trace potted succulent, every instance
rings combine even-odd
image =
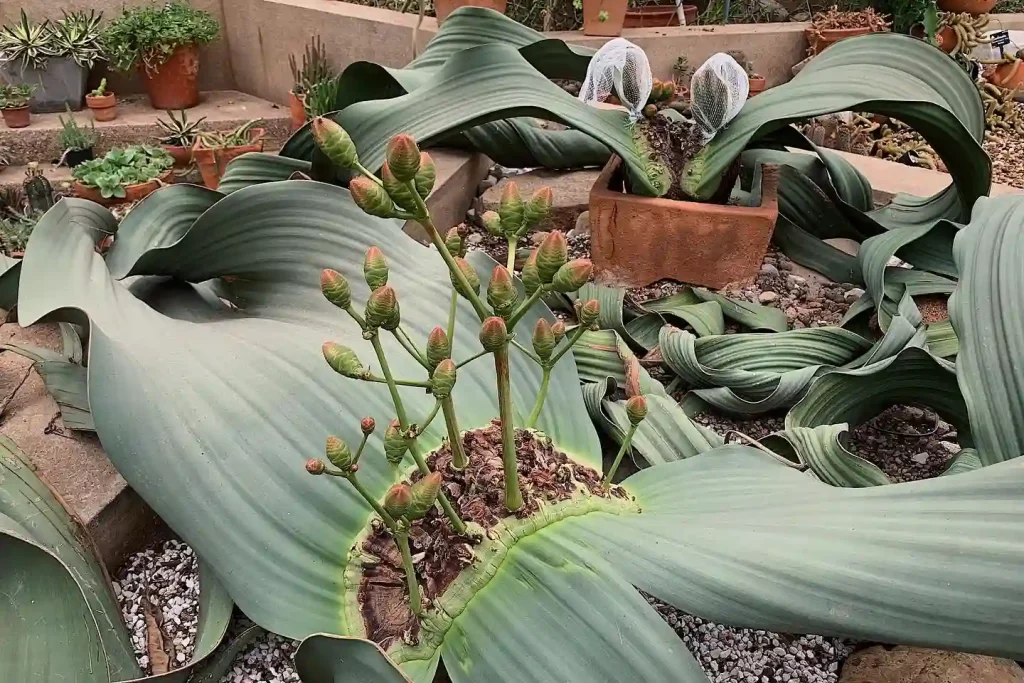
[[[1001,59],[990,62],[995,64],[994,68],[990,68],[986,75],[986,79],[994,85],[1007,90],[1015,90],[1024,86],[1024,67],[1018,53],[1013,52],[1008,54]]]
[[[89,12],[64,13],[61,19],[52,22],[32,23],[23,10],[18,22],[0,28],[0,63],[3,77],[8,81],[30,83],[36,86],[36,93],[32,105],[34,112],[58,112],[70,108],[75,111],[81,109],[89,70],[101,56],[100,33],[99,26],[102,16],[93,11]]]
[[[507,0],[435,0],[434,3],[436,20],[439,26],[450,13],[463,6],[484,7],[498,12],[504,14],[507,6]]]
[[[155,109],[172,110],[191,108],[199,103],[199,47],[214,40],[219,35],[219,26],[215,18],[207,12],[193,8],[179,0],[173,0],[164,4],[125,8],[120,16],[109,24],[103,34],[103,44],[109,61],[114,67],[122,70],[139,69],[152,105]]]
[[[884,15],[879,14],[872,8],[854,11],[841,11],[833,5],[828,11],[816,13],[812,19],[812,25],[805,32],[809,45],[808,53],[814,56],[829,46],[841,40],[871,33],[889,31],[891,25]]]
[[[212,189],[217,189],[221,177],[230,161],[239,156],[251,152],[259,152],[263,150],[265,130],[254,126],[260,121],[255,119],[242,124],[230,132],[203,132],[198,134],[193,150],[193,158],[198,166],[205,185]]]
[[[117,102],[115,94],[107,90],[107,79],[103,78],[97,88],[86,95],[86,103],[93,115],[94,120],[100,122],[105,122],[114,120],[117,116]]]
[[[70,110],[68,110],[68,118],[59,117],[62,129],[59,135],[60,143],[64,150],[61,161],[69,167],[74,168],[84,162],[94,159],[94,147],[97,141],[97,135],[92,125],[88,128],[79,125]]]
[[[186,110],[180,110],[177,115],[172,111],[167,112],[169,120],[158,119],[157,124],[168,134],[158,139],[165,151],[169,153],[174,160],[176,167],[185,167],[191,165],[193,156],[192,149],[196,144],[199,133],[199,127],[207,117],[202,117],[194,121],[189,121]]]
[[[23,213],[11,210],[0,213],[0,249],[3,253],[12,258],[22,258],[29,239],[38,221],[38,215],[31,213]]]
[[[303,126],[307,119],[305,102],[307,95],[316,86],[333,78],[335,74],[333,68],[327,59],[325,48],[321,41],[319,36],[315,36],[306,47],[300,67],[294,55],[289,56],[290,67],[293,77],[293,86],[289,94],[289,106],[291,127],[293,131]]]
[[[106,205],[141,200],[163,185],[173,182],[172,168],[174,162],[170,155],[162,149],[144,145],[135,145],[124,149],[115,148],[102,157],[85,162],[74,168],[72,190],[75,196]]]
[[[743,69],[747,75],[749,84],[748,97],[752,97],[762,92],[766,89],[766,79],[762,76],[757,74],[751,61],[749,61],[744,52],[740,50],[736,50],[727,52]]]
[[[680,20],[677,4],[672,0],[655,0],[651,2],[645,2],[641,0],[629,0],[629,7],[625,13],[624,28],[631,28],[679,26]],[[696,23],[699,13],[697,5],[682,4],[684,22],[688,25]]]
[[[31,116],[29,105],[35,89],[35,85],[25,84],[0,84],[0,111],[6,125],[10,128],[24,128],[30,126]]]

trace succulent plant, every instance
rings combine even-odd
[[[200,126],[206,120],[205,116],[193,121],[188,120],[187,110],[182,109],[176,115],[174,111],[167,111],[168,121],[158,117],[157,123],[167,134],[157,140],[164,145],[191,148],[196,142],[201,131]],[[99,89],[92,94],[102,94]],[[100,85],[105,85],[105,81]]]

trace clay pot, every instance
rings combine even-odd
[[[8,108],[1,110],[4,121],[8,128],[24,128],[30,126],[31,117],[29,105],[15,108]]]
[[[749,87],[748,97],[752,97],[763,92],[766,88],[766,79],[762,76],[754,75],[748,77]]]
[[[946,12],[959,13],[965,12],[975,16],[987,13],[991,11],[997,3],[997,0],[938,0],[938,8]]]
[[[949,26],[944,26],[936,33],[936,43],[939,48],[948,54],[957,46],[957,39],[955,31]]]
[[[196,45],[179,46],[166,62],[151,72],[142,65],[140,67],[146,90],[153,108],[164,111],[186,109],[196,106],[199,102],[198,74],[199,70],[199,53]]]
[[[72,193],[77,197],[95,202],[104,206],[110,206],[125,203],[136,202],[146,197],[164,185],[173,183],[174,179],[173,173],[169,170],[157,178],[144,183],[130,185],[125,188],[126,196],[120,197],[103,198],[99,189],[87,186],[76,180],[72,184]]]
[[[435,15],[439,26],[449,14],[459,8],[465,6],[481,7],[491,9],[503,14],[506,12],[507,0],[435,0]]]
[[[583,0],[583,35],[613,37],[621,34],[627,9],[627,0]],[[601,20],[602,13],[606,13],[606,19]]]
[[[177,168],[183,168],[192,165],[193,152],[191,147],[176,146],[168,145],[162,145],[162,147],[174,160],[174,166]]]
[[[626,13],[624,25],[627,28],[659,27],[676,26],[680,24],[677,8],[673,5],[650,5],[628,9]],[[695,24],[698,17],[698,7],[694,5],[683,5],[684,15],[687,25]]]
[[[95,122],[101,122],[111,121],[117,118],[116,97],[114,93],[100,96],[86,95],[86,103],[92,114]]]
[[[201,141],[192,149],[193,159],[198,166],[205,186],[211,189],[217,189],[221,178],[229,162],[240,155],[252,152],[262,152],[264,144],[265,129],[251,129],[250,134],[251,144],[225,148],[213,149],[202,146]]]
[[[859,28],[839,29],[829,29],[818,31],[811,29],[806,29],[805,34],[814,55],[820,54],[826,48],[835,43],[845,39],[869,34],[873,31],[868,27],[857,27]]]
[[[778,216],[778,166],[765,164],[762,171],[761,204],[757,207],[722,205],[637,196],[625,193],[621,158],[613,155],[590,191],[589,205],[592,234],[591,256],[595,269],[595,278],[601,284],[630,287],[643,286],[665,278],[718,289],[730,283],[754,277],[759,270]]]
[[[999,87],[1011,90],[1021,88],[1024,83],[1024,64],[1019,58],[1013,62],[1001,64],[997,66],[988,77],[989,82]]]
[[[294,132],[303,126],[307,120],[304,102],[305,102],[305,95],[296,95],[293,91],[289,91],[290,130]]]

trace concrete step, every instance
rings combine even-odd
[[[289,136],[289,114],[287,109],[273,103],[236,91],[211,91],[203,93],[200,105],[187,111],[189,120],[207,117],[202,126],[204,130],[229,130],[251,119],[261,119],[260,127],[266,128],[266,149],[278,149]],[[167,118],[166,112],[153,109],[144,95],[131,95],[118,101],[118,116],[114,121],[94,123],[99,139],[95,153],[102,154],[114,147],[136,144],[156,144],[156,138],[164,133],[156,122],[158,118]],[[58,139],[61,128],[60,118],[67,114],[33,114],[30,127],[20,129],[0,128],[0,152],[13,167],[36,161],[43,165],[56,161],[64,151]],[[86,109],[73,115],[80,125],[93,124],[91,112]]]

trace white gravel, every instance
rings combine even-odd
[[[648,600],[668,624],[674,628],[714,683],[837,683],[839,670],[853,648],[851,643],[819,636],[791,636],[764,631],[726,627],[686,614],[648,596]],[[145,594],[164,616],[164,634],[174,643],[176,666],[189,661],[193,654],[198,606],[199,577],[195,555],[187,545],[178,541],[168,541],[131,556],[118,575],[115,587],[140,665],[149,674],[149,660],[146,654],[146,629],[142,601]],[[240,653],[219,683],[301,683],[291,661],[299,642],[266,633]],[[228,636],[234,636],[253,624],[237,611]]]

